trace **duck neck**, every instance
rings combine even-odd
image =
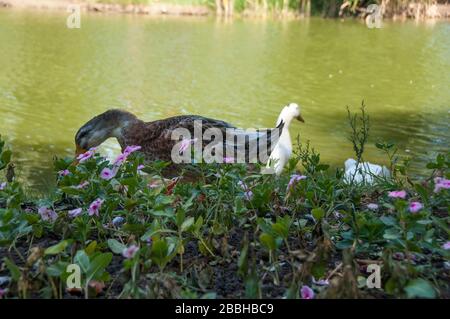
[[[281,134],[280,138],[280,142],[284,145],[289,146],[291,145],[291,140],[289,131],[289,127],[292,120],[292,118],[287,116],[282,112],[279,117],[277,123],[277,125],[281,123],[282,120],[284,123],[284,127]]]

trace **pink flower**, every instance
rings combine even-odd
[[[82,189],[89,185],[89,182],[88,181],[84,181],[82,182],[78,185],[74,186],[74,188],[78,189]]]
[[[100,210],[102,205],[104,201],[103,199],[97,198],[97,199],[93,201],[90,205],[88,212],[89,216],[93,216],[94,215],[99,216],[99,210]]]
[[[434,178],[435,184],[434,192],[437,193],[441,191],[441,189],[449,189],[450,187],[450,180],[439,177]]]
[[[287,190],[291,189],[295,184],[296,183],[301,180],[306,179],[307,177],[303,175],[293,174],[291,177],[287,187]]]
[[[161,185],[156,181],[152,181],[154,182],[149,183],[147,186],[152,189],[157,188]]]
[[[135,245],[131,245],[123,250],[122,254],[125,258],[129,259],[133,258],[139,249],[139,247]]]
[[[450,241],[448,241],[442,245],[442,248],[445,250],[450,250]]]
[[[119,166],[121,165],[126,161],[129,154],[123,153],[121,154],[119,154],[116,158],[113,163],[114,165]]]
[[[412,213],[416,213],[420,211],[423,207],[423,204],[419,202],[411,202],[409,206],[409,211]]]
[[[86,152],[79,155],[78,154],[77,161],[78,159],[80,163],[81,163],[87,160],[93,156],[94,154],[94,149],[91,149]]]
[[[140,150],[141,148],[141,146],[133,145],[129,146],[127,146],[123,152],[123,154],[127,155],[127,156],[136,151]]]
[[[114,178],[117,173],[117,169],[115,169],[111,170],[110,168],[106,167],[101,171],[100,176],[101,178],[105,180],[109,180],[113,178]]]
[[[38,209],[38,213],[43,221],[54,221],[56,220],[58,216],[56,212],[49,208],[44,206],[45,207],[41,207]]]
[[[74,218],[78,216],[82,213],[82,208],[78,208],[68,211],[68,213],[69,217]]]
[[[0,183],[0,190],[4,190],[6,188],[7,184],[6,182],[2,182],[4,183]]]
[[[195,143],[198,139],[199,138],[195,138],[193,139],[183,139],[180,144],[179,151],[180,155],[181,154],[188,149],[189,146],[190,148],[190,145]]]
[[[401,191],[392,191],[388,193],[388,196],[392,198],[399,198],[404,199],[406,196],[406,192],[403,190],[399,190]]]
[[[377,204],[373,203],[369,203],[368,205],[367,203],[367,208],[370,210],[374,211],[378,210],[379,206]]]
[[[66,176],[71,173],[70,172],[70,171],[66,169],[64,170],[60,170],[58,173],[58,175],[61,177]]]
[[[2,299],[5,294],[6,296],[6,290],[1,288],[0,289],[0,299]]]
[[[234,157],[224,157],[223,160],[223,162],[227,164],[234,163]]]
[[[309,287],[305,285],[301,288],[301,295],[302,299],[313,299],[314,297],[314,291]]]

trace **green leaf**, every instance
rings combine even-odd
[[[393,228],[388,228],[390,229],[386,229],[385,234],[384,232],[383,238],[390,240],[396,239],[400,238],[400,235],[398,230]]]
[[[396,219],[391,216],[383,216],[381,217],[380,218],[380,219],[384,224],[389,226],[393,226],[397,224]]]
[[[168,246],[165,240],[163,239],[158,239],[153,242],[151,252],[151,259],[160,267],[164,267],[167,261],[168,250]]]
[[[85,249],[85,253],[90,256],[91,255],[94,253],[97,246],[97,241],[93,240],[95,241],[91,241]]]
[[[1,152],[1,157],[0,159],[5,165],[9,163],[11,158],[12,153],[11,150],[5,150],[5,152],[4,150],[2,154]]]
[[[262,245],[269,249],[270,250],[275,250],[276,248],[276,244],[275,239],[271,235],[266,233],[262,233],[259,238]]]
[[[314,208],[316,209],[312,209],[311,213],[312,215],[315,219],[317,221],[321,220],[325,215],[325,211],[321,208]]]
[[[91,261],[90,266],[87,272],[86,277],[86,281],[87,283],[91,280],[102,274],[105,268],[108,266],[112,259],[112,253],[104,253],[97,256]]]
[[[181,224],[181,231],[185,231],[189,229],[194,223],[195,220],[194,217],[191,217],[187,219]]]
[[[123,244],[114,239],[109,239],[107,242],[110,249],[116,254],[122,254],[123,250],[126,249],[126,246]]]
[[[44,255],[55,255],[60,253],[63,251],[64,251],[68,244],[68,242],[67,240],[63,240],[57,244],[47,248],[44,252]]]
[[[436,296],[436,291],[429,281],[419,278],[418,278],[408,282],[407,286],[405,288],[408,298],[435,298]]]
[[[87,272],[89,269],[90,265],[90,261],[88,256],[85,252],[84,250],[78,250],[74,258],[74,262],[78,265],[79,265],[83,273],[87,273]]]
[[[272,225],[272,227],[273,231],[278,235],[281,237],[286,239],[288,237],[289,229],[287,225],[283,223],[279,222],[278,222]]]
[[[4,262],[9,270],[11,274],[11,277],[13,281],[18,281],[21,275],[21,272],[19,268],[14,262],[7,258],[4,258]]]

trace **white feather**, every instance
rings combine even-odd
[[[389,177],[390,173],[388,169],[384,166],[382,166],[368,162],[363,162],[358,164],[356,160],[350,158],[345,161],[345,167],[344,180],[347,184],[352,182],[359,184],[362,183],[373,184],[377,176],[378,177]]]
[[[282,120],[285,123],[283,128],[282,133],[278,142],[275,146],[271,154],[266,166],[268,169],[272,168],[277,176],[282,173],[284,167],[289,160],[292,154],[292,147],[291,138],[289,132],[289,126],[293,119],[300,115],[300,109],[298,105],[294,103],[292,103],[287,106],[285,106],[278,117],[276,125],[278,126]]]

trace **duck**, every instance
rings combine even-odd
[[[301,114],[301,110],[299,105],[295,103],[290,103],[283,108],[278,117],[276,124],[277,126],[284,122],[284,128],[281,133],[280,137],[275,145],[274,149],[271,153],[266,165],[266,170],[273,170],[277,176],[281,175],[282,171],[289,160],[292,154],[292,144],[290,135],[289,131],[289,127],[293,119],[297,119],[299,121],[303,123],[305,122]]]
[[[173,162],[174,155],[173,151],[175,146],[180,144],[180,139],[173,138],[173,136],[189,140],[195,143],[198,138],[190,139],[200,133],[202,151],[207,145],[212,144],[218,150],[226,150],[232,147],[235,151],[238,145],[248,149],[251,141],[268,140],[270,145],[270,152],[282,133],[284,125],[282,121],[274,128],[252,131],[237,128],[233,125],[227,122],[198,115],[182,115],[146,122],[130,112],[120,109],[111,109],[94,117],[81,126],[75,135],[75,155],[77,156],[100,145],[109,138],[116,138],[123,152],[127,146],[134,145],[140,146],[146,162],[161,161]],[[231,145],[229,140],[224,138],[217,140],[214,134],[214,143],[204,140],[203,137],[209,128],[225,137],[230,128],[237,137],[236,145]],[[234,153],[235,161],[238,155]]]
[[[390,177],[390,173],[389,169],[385,166],[369,163],[371,162],[364,162],[358,163],[354,158],[349,158],[344,162],[345,169],[344,178],[344,182],[348,184],[352,182],[352,181],[357,184],[365,183],[370,185],[374,183],[377,177],[383,177],[387,178]]]

